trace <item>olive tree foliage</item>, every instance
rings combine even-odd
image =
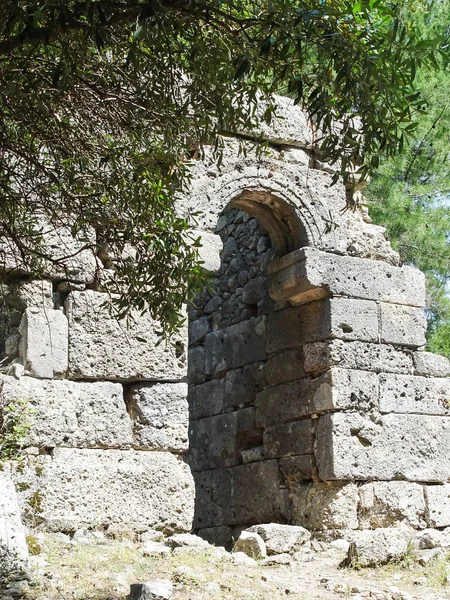
[[[307,111],[319,129],[317,152],[330,163],[340,161],[342,177],[358,169],[362,177],[379,162],[380,152],[391,156],[405,145],[422,102],[413,84],[419,66],[434,63],[441,50],[434,40],[426,40],[404,13],[422,9],[422,2],[323,0],[2,0],[0,16],[0,238],[14,243],[20,256],[36,271],[48,258],[42,239],[44,228],[66,227],[95,252],[104,247],[115,257],[115,276],[107,284],[109,290],[119,292],[116,301],[119,315],[124,315],[131,307],[150,312],[170,331],[180,325],[180,307],[202,282],[195,240],[187,232],[196,215],[184,220],[174,212],[174,201],[189,183],[189,162],[219,133],[251,129],[258,101],[267,100],[265,119],[270,120],[274,108],[272,93],[286,93]]]
[[[386,226],[389,238],[405,263],[416,266],[426,273],[428,286],[429,325],[428,338],[430,350],[450,357],[450,74],[446,55],[450,46],[450,2],[446,0],[436,0],[425,3],[426,10],[414,17],[423,33],[440,37],[443,55],[439,60],[439,69],[431,71],[427,68],[419,67],[416,77],[416,85],[425,108],[418,117],[414,136],[405,147],[403,153],[381,161],[380,168],[376,169],[366,192],[371,204],[371,214],[375,221]]]

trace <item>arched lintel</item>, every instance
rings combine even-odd
[[[265,191],[257,190],[245,190],[230,201],[225,210],[229,208],[237,208],[247,213],[256,218],[263,228],[266,229],[271,239],[273,248],[278,256],[282,256],[299,248],[308,245],[309,240],[304,226],[293,207],[273,194]]]

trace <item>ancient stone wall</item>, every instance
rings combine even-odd
[[[5,244],[3,307],[0,323],[3,333],[2,403],[23,398],[34,408],[33,425],[26,441],[29,462],[14,475],[24,520],[56,530],[71,531],[83,527],[177,530],[197,529],[207,538],[224,543],[243,525],[275,521],[301,524],[315,531],[386,527],[401,521],[416,528],[450,526],[450,369],[448,360],[425,352],[424,277],[418,270],[400,265],[381,228],[372,224],[366,210],[344,211],[348,190],[332,183],[333,169],[317,161],[313,130],[302,113],[285,99],[280,99],[279,118],[259,131],[219,138],[220,156],[210,149],[193,165],[191,187],[178,203],[179,214],[200,211],[196,228],[203,241],[204,268],[212,274],[210,285],[189,310],[189,322],[170,347],[158,345],[158,324],[144,315],[122,323],[110,313],[107,295],[98,291],[98,280],[110,275],[98,256],[88,253],[67,231],[49,232],[46,242],[56,256],[71,255],[70,260],[50,264],[39,282]],[[259,147],[251,136],[266,139],[266,147]]]

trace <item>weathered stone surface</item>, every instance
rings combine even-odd
[[[303,357],[299,348],[292,348],[294,349],[283,350],[270,356],[265,365],[265,375],[268,385],[275,385],[298,379],[304,377],[305,373],[303,365]]]
[[[163,579],[158,579],[151,581],[138,584],[130,584],[130,591],[129,600],[171,600],[173,593],[173,585],[171,581]]]
[[[196,497],[194,528],[205,528],[245,524],[251,524],[255,522],[271,522],[284,521],[289,518],[289,505],[287,491],[283,486],[283,480],[276,460],[269,460],[230,468],[216,469],[195,473]]]
[[[9,285],[11,292],[8,298],[9,303],[19,310],[23,311],[27,308],[50,309],[54,309],[53,300],[53,287],[51,281],[41,280],[34,280],[30,281],[24,281],[14,282]]]
[[[338,409],[360,408],[365,410],[377,406],[378,398],[378,377],[373,373],[361,371],[334,368],[316,378],[305,378],[269,388],[257,395],[256,406],[256,418],[258,426],[266,427],[271,425],[289,421],[321,412]]]
[[[229,548],[232,542],[232,533],[233,531],[231,527],[223,526],[216,527],[206,528],[198,530],[198,535],[204,539],[210,544],[220,547]]]
[[[189,383],[202,383],[205,379],[205,349],[201,346],[197,346],[189,349],[188,354],[188,379]]]
[[[425,486],[425,492],[427,508],[427,513],[428,525],[431,527],[448,527],[450,524],[450,484],[445,485]]]
[[[200,238],[200,242],[201,246],[198,248],[199,258],[201,262],[201,268],[207,273],[214,273],[219,269],[221,264],[220,255],[223,245],[220,237],[213,233],[200,230],[191,230],[190,233],[195,239]]]
[[[188,425],[189,415],[187,397],[187,383],[147,383],[132,385],[127,391],[126,396],[127,410],[133,422],[134,447],[147,450],[167,450],[175,452],[185,452],[188,447]]]
[[[199,548],[206,549],[211,548],[211,545],[204,539],[196,535],[188,533],[177,533],[167,538],[165,542],[167,546],[173,549],[178,548]]]
[[[235,368],[251,363],[266,359],[266,320],[264,316],[247,320],[222,330],[216,331],[206,335],[205,350],[206,357],[205,364],[205,369],[206,373],[213,373]]]
[[[19,351],[20,358],[28,374],[40,378],[60,378],[65,376],[68,368],[68,322],[66,317],[62,312],[49,308],[41,309],[33,307],[25,310],[19,329],[21,336]]]
[[[239,552],[243,552],[250,557],[258,560],[267,557],[266,545],[261,536],[254,532],[246,531],[242,531],[234,547],[234,551]]]
[[[327,342],[317,342],[303,345],[304,361],[304,370],[309,373],[319,373],[327,370],[334,366],[351,369],[358,369],[366,371],[401,373],[410,374],[412,370],[412,360],[410,352],[398,350],[388,345],[360,342],[347,342],[340,340],[334,340]]]
[[[204,339],[204,338],[211,330],[208,317],[204,316],[195,320],[191,320],[189,324],[189,341],[190,345],[194,345]]]
[[[129,448],[133,442],[130,417],[126,413],[122,387],[119,383],[103,382],[76,382],[65,380],[39,380],[29,377],[22,377],[18,380],[8,376],[0,376],[2,391],[6,400],[26,400],[35,413],[31,416],[33,424],[25,440],[25,445],[43,448],[52,448],[60,446],[90,448]]]
[[[422,528],[426,526],[425,515],[425,503],[423,486],[413,483],[401,481],[386,481],[382,482],[372,482],[365,484],[359,488],[360,501],[359,510],[359,519],[361,528],[375,529],[381,527],[392,527],[401,522],[416,528]]]
[[[345,529],[354,529],[358,528],[357,510],[359,501],[358,488],[354,483],[340,482],[338,483],[302,483],[291,486],[292,508],[292,523],[300,525],[310,530]]]
[[[224,405],[225,379],[214,379],[208,382],[198,385],[192,387],[189,392],[190,404],[190,410],[191,418],[195,420],[220,414],[223,410]]]
[[[189,463],[193,471],[231,466],[240,464],[241,460],[240,450],[250,448],[261,443],[262,431],[258,430],[255,423],[255,410],[252,406],[241,410],[198,420],[190,429],[190,444]]]
[[[274,458],[295,455],[312,454],[314,446],[314,421],[309,419],[298,421],[266,428],[263,435],[264,449],[265,458]]]
[[[272,312],[268,318],[268,332],[267,349],[269,353],[307,343],[335,338],[346,340],[362,340],[370,342],[378,342],[378,316],[376,303],[372,301],[343,298],[331,298],[323,300],[318,300],[298,307]]]
[[[380,374],[380,412],[385,413],[390,412],[412,414],[443,415],[450,415],[450,379],[433,377],[429,378],[416,376],[385,374]]]
[[[20,512],[15,489],[7,468],[3,468],[0,472],[0,586],[4,577],[9,579],[20,578],[27,568],[29,555],[25,537],[25,530],[21,521]]]
[[[425,334],[427,325],[426,317],[423,310],[417,308],[386,303],[382,302],[380,308],[381,342],[389,344],[399,345],[416,348],[421,346],[425,346],[426,342]]]
[[[245,366],[239,369],[234,369],[226,373],[225,382],[224,409],[242,407],[254,403],[257,392],[265,387],[264,368],[264,363],[256,362]]]
[[[136,319],[131,319],[128,326],[126,321],[118,321],[104,304],[107,300],[107,295],[90,291],[71,293],[66,303],[66,310],[69,322],[69,374],[71,378],[88,379],[145,380],[164,380],[177,381],[186,375],[187,328],[183,328],[171,341],[173,345],[157,344],[160,340],[158,333],[160,329],[158,324],[147,315],[135,315]]]
[[[301,526],[287,525],[275,523],[271,523],[252,526],[246,530],[250,532],[257,533],[264,540],[268,555],[281,554],[292,554],[300,549],[304,544],[310,540],[311,536],[310,532]]]
[[[450,377],[450,360],[445,357],[428,352],[417,352],[413,354],[414,368],[414,373],[415,375],[431,377]]]
[[[288,484],[294,483],[306,480],[311,480],[316,474],[316,465],[314,455],[302,455],[300,456],[294,456],[282,458],[280,461],[280,468],[285,477]]]
[[[394,267],[383,262],[326,253],[309,247],[297,250],[280,258],[270,266],[269,289],[271,296],[276,300],[289,300],[301,304],[331,294],[418,307],[425,307],[425,282],[423,273],[411,267]]]
[[[187,465],[168,452],[141,452],[118,450],[69,449],[59,448],[54,450],[51,456],[39,456],[22,472],[16,472],[15,482],[29,484],[29,488],[20,492],[19,498],[26,517],[32,522],[44,522],[46,527],[55,531],[74,531],[83,527],[112,527],[119,529],[141,531],[151,527],[168,532],[191,530],[194,505],[194,488],[191,474]],[[40,508],[37,512],[31,508],[30,499],[37,493],[40,499]]]
[[[391,561],[398,561],[406,554],[411,537],[411,533],[406,530],[389,528],[391,529],[381,529],[353,532],[348,537],[350,544],[348,555],[348,563],[353,566],[360,567],[364,567],[375,566],[387,563]]]
[[[382,416],[357,414],[348,412],[324,415],[319,420],[316,430],[316,455],[319,477],[324,480],[343,480],[347,479],[368,480],[386,480],[401,479],[420,482],[446,482],[450,472],[450,456],[441,449],[450,446],[450,417],[387,414]],[[386,457],[395,457],[395,460],[386,460]]]

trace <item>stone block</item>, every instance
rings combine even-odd
[[[443,485],[432,485],[425,486],[425,493],[427,509],[427,518],[429,527],[446,527],[450,526],[450,484]]]
[[[380,412],[385,413],[393,412],[397,413],[438,415],[450,415],[450,378],[431,378],[408,375],[380,374]]]
[[[309,530],[352,529],[358,529],[358,519],[357,512],[359,499],[357,486],[353,483],[341,482],[337,483],[302,483],[291,486],[292,508],[292,523],[301,525]]]
[[[212,545],[230,548],[232,541],[232,528],[225,526],[221,526],[219,527],[214,527],[206,528],[198,530],[198,535],[204,539]]]
[[[15,474],[16,483],[24,483],[19,499],[28,521],[44,523],[46,528],[55,531],[74,531],[81,528],[113,528],[126,531],[130,529],[139,532],[151,528],[160,530],[168,534],[178,531],[191,531],[194,506],[194,486],[189,467],[170,452],[142,452],[118,450],[72,449],[56,448],[51,456],[38,456],[21,472]],[[40,496],[40,512],[36,513],[29,502],[36,493]]]
[[[206,373],[210,374],[240,367],[247,364],[264,360],[266,359],[266,316],[253,318],[220,330],[211,333],[206,336],[205,347],[205,369]]]
[[[189,461],[192,471],[196,471],[237,465],[241,463],[241,450],[261,445],[262,432],[256,428],[255,419],[255,409],[252,407],[225,414],[204,418],[190,423],[190,444]]]
[[[365,410],[377,406],[378,400],[378,379],[376,374],[368,372],[344,369],[334,368],[316,378],[305,378],[271,387],[258,394],[256,401],[256,417],[258,426],[267,427],[272,425],[306,417],[314,414],[331,410],[357,408]]]
[[[214,273],[219,270],[221,263],[221,256],[220,256],[223,246],[221,238],[217,235],[211,232],[199,230],[192,230],[189,232],[193,237],[195,239],[199,239],[201,245],[198,249],[199,259],[201,268],[207,273]]]
[[[225,385],[225,378],[220,379],[214,379],[208,382],[198,385],[192,386],[192,398],[190,402],[190,408],[191,418],[195,420],[220,414],[223,410],[224,405]]]
[[[269,269],[269,291],[272,298],[278,301],[289,300],[294,303],[303,304],[312,300],[330,295],[338,295],[418,307],[425,307],[425,279],[423,273],[411,267],[395,267],[383,262],[355,257],[343,256],[324,252],[308,246],[287,254],[272,263]]]
[[[197,319],[189,321],[189,344],[193,345],[201,341],[211,330],[208,317],[202,317]]]
[[[291,456],[280,459],[280,469],[285,477],[288,486],[301,481],[307,481],[313,479],[316,475],[316,465],[314,455],[301,455],[299,456]]]
[[[188,447],[188,429],[189,415],[187,397],[187,383],[147,383],[133,385],[127,390],[126,397],[127,409],[133,423],[134,448],[142,450],[166,450],[174,452],[185,452]]]
[[[19,348],[19,356],[28,374],[40,378],[61,378],[66,375],[68,367],[68,322],[66,317],[62,312],[49,308],[41,309],[32,307],[25,310],[22,319],[19,330],[21,337]]]
[[[335,338],[346,340],[364,340],[370,342],[378,342],[378,313],[377,304],[372,301],[343,298],[329,298],[324,300],[319,300],[294,308],[289,308],[271,313],[268,318],[268,330],[267,349],[269,353],[307,343]]]
[[[347,412],[330,414],[320,417],[316,430],[316,455],[319,477],[324,480],[404,480],[420,482],[446,482],[450,472],[450,456],[441,449],[450,447],[450,417],[390,414],[380,416]],[[396,458],[388,461],[386,457]]]
[[[373,567],[393,561],[398,562],[406,555],[411,538],[411,533],[403,529],[377,529],[372,531],[360,531],[350,533],[347,537],[350,542],[350,546],[348,552],[347,565],[359,568],[369,567]]]
[[[400,481],[382,481],[378,482],[372,482],[362,485],[359,489],[360,500],[359,515],[360,528],[371,529],[393,527],[401,523],[408,525],[416,529],[426,527],[425,514],[425,502],[423,486],[415,483]]]
[[[268,359],[265,365],[265,375],[268,385],[275,385],[295,380],[305,376],[305,372],[303,366],[303,357],[299,348],[291,348],[293,349],[283,350],[271,355]]]
[[[205,350],[203,346],[198,346],[193,348],[189,348],[188,353],[188,379],[189,383],[202,383],[205,379]]]
[[[199,528],[252,524],[256,522],[278,522],[288,520],[290,511],[287,491],[284,487],[282,477],[276,459],[228,468],[203,471],[194,474],[196,487],[196,499],[194,527]]]
[[[133,442],[130,418],[127,414],[121,384],[109,382],[77,382],[66,380],[41,380],[24,376],[18,380],[8,376],[0,376],[2,390],[5,400],[10,401],[21,399],[27,401],[34,412],[31,416],[33,424],[24,442],[27,446],[35,446],[40,448],[69,447],[94,448],[129,448]]]
[[[350,369],[358,369],[366,371],[401,373],[408,374],[412,372],[412,360],[410,352],[396,349],[388,345],[360,342],[345,342],[337,339],[327,342],[318,342],[307,344],[303,347],[305,371],[309,373],[319,373],[327,370],[334,366]]]
[[[18,580],[27,569],[29,555],[25,535],[25,530],[22,524],[15,488],[8,469],[4,467],[0,472],[0,585],[4,583],[3,578],[10,582],[17,578]]]
[[[414,370],[415,375],[431,377],[450,377],[450,361],[448,358],[428,352],[416,352],[413,354]]]
[[[162,380],[175,381],[185,377],[187,370],[187,327],[183,327],[171,340],[170,344],[160,343],[161,326],[148,315],[132,314],[129,321],[119,321],[105,304],[108,299],[107,295],[91,291],[71,292],[66,303],[66,311],[69,322],[69,376],[74,379],[112,379],[121,381],[146,380]]]
[[[380,307],[381,343],[399,345],[415,348],[427,345],[425,336],[427,325],[426,317],[423,309],[381,302]]]
[[[314,421],[310,419],[293,422],[266,428],[263,435],[264,449],[264,454],[266,458],[275,458],[295,455],[312,454],[314,446]]]
[[[243,552],[247,555],[257,560],[264,558],[267,556],[266,544],[262,538],[258,533],[247,531],[242,531],[233,549],[236,552]]]
[[[10,284],[10,294],[8,298],[8,303],[14,306],[17,310],[22,311],[28,308],[49,309],[54,309],[53,296],[53,287],[51,281],[41,280],[33,280],[31,281],[24,281],[14,282]]]
[[[252,363],[241,368],[228,371],[225,378],[225,386],[224,409],[240,407],[254,403],[257,391],[258,392],[265,387],[264,367],[264,363]]]
[[[173,593],[173,585],[171,581],[163,579],[158,579],[151,581],[142,583],[132,584],[130,586],[129,600],[171,600]]]
[[[246,530],[250,532],[257,533],[264,540],[267,550],[267,554],[271,555],[287,553],[292,554],[300,549],[306,543],[310,540],[311,536],[310,532],[301,526],[289,525],[273,523],[252,526]]]

